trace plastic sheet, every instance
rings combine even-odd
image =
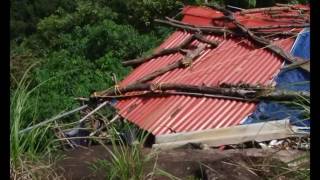
[[[267,102],[263,101],[258,104],[256,111],[245,120],[242,124],[247,124],[260,122],[274,120],[278,120],[290,117],[290,123],[297,126],[305,126],[310,127],[310,122],[309,115],[305,111],[304,106],[290,106],[291,102],[284,103],[274,102]],[[276,88],[281,89],[293,90],[298,91],[310,91],[310,78],[309,73],[297,68],[291,70],[281,71],[275,79],[276,83]],[[309,27],[300,32],[291,50],[291,54],[295,56],[300,57],[308,61],[310,57],[310,38]]]

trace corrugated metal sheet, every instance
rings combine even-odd
[[[256,104],[252,103],[231,100],[174,95],[163,97],[134,97],[130,99],[120,100],[116,105],[120,115],[155,135],[208,129],[226,127],[240,124],[245,118],[255,110]],[[258,48],[246,39],[232,38],[225,39],[221,36],[207,35],[208,39],[221,41],[220,45],[214,49],[207,49],[196,59],[192,66],[184,69],[176,69],[161,76],[151,81],[157,83],[163,82],[168,83],[176,83],[213,86],[223,83],[228,83],[232,84],[243,83],[269,85],[283,64],[283,61],[263,48]],[[177,53],[153,59],[139,66],[127,77],[121,82],[120,86],[125,86],[147,74],[178,60],[181,55]],[[161,44],[158,49],[173,47],[179,44],[191,34],[183,31],[176,31]],[[275,41],[275,43],[282,47],[288,52],[291,48],[294,38]],[[206,8],[205,13],[210,16],[215,13],[209,13]],[[195,46],[200,42],[194,41]],[[199,17],[199,13],[194,17]],[[186,16],[190,16],[190,12]]]

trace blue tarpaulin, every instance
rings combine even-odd
[[[256,111],[245,120],[242,124],[247,124],[266,121],[273,120],[279,120],[284,119],[289,117],[291,124],[299,126],[310,126],[310,121],[303,113],[303,107],[296,106],[292,107],[283,103],[262,101],[257,106]],[[290,70],[284,70],[280,71],[279,75],[275,78],[276,84],[276,89],[282,89],[300,91],[306,91],[310,92],[310,86],[309,79],[310,81],[309,73],[303,70],[295,68]],[[305,28],[302,32],[300,32],[295,41],[291,50],[291,54],[295,56],[300,57],[306,60],[310,60],[310,37],[309,28]]]

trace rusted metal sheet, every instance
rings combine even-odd
[[[137,97],[120,100],[116,105],[120,115],[144,129],[156,135],[178,132],[185,132],[208,129],[226,127],[238,125],[249,115],[255,110],[256,104],[252,103],[231,100],[174,95],[163,97]],[[201,85],[214,86],[223,83],[237,84],[238,83],[245,83],[265,85],[270,85],[282,66],[284,61],[274,55],[262,47],[257,47],[244,38],[230,38],[226,39],[222,36],[207,35],[208,39],[221,41],[220,45],[214,49],[207,49],[195,60],[192,66],[184,69],[176,69],[161,76],[156,78],[151,82],[179,83],[197,85]],[[147,74],[178,60],[182,56],[178,53],[155,58],[139,66],[121,82],[120,86],[125,86]],[[179,44],[191,34],[183,31],[176,31],[161,44],[157,49],[173,47]],[[286,38],[288,39],[277,40],[273,42],[289,52],[295,38]],[[210,15],[207,9],[205,13]],[[194,44],[200,44],[196,40]]]

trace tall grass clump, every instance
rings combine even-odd
[[[110,127],[108,132],[111,136],[110,141],[111,145],[107,145],[103,142],[99,141],[102,146],[107,150],[110,155],[110,159],[106,160],[105,159],[101,159],[90,165],[94,171],[103,171],[106,175],[105,179],[112,180],[114,179],[119,180],[137,180],[152,179],[159,176],[174,180],[180,180],[180,179],[161,169],[157,167],[157,162],[158,156],[157,151],[151,151],[147,153],[143,152],[144,145],[150,133],[143,131],[136,132],[130,125],[126,123],[124,128],[126,132],[129,132],[131,137],[127,137],[126,141],[117,131],[115,127]]]
[[[106,179],[111,179],[109,180],[115,179],[126,180],[130,179],[135,180],[139,180],[144,179],[145,173],[145,168],[147,163],[152,159],[152,155],[145,156],[142,152],[143,145],[146,139],[147,135],[146,133],[142,133],[138,138],[138,140],[136,140],[130,145],[126,144],[125,140],[124,140],[117,134],[115,129],[112,129],[113,133],[113,137],[110,139],[111,143],[111,147],[105,145],[102,141],[101,144],[109,153],[111,157],[110,161],[104,160],[98,160],[95,164],[91,165],[94,170],[101,170],[106,171]]]
[[[36,100],[36,91],[43,83],[31,88],[31,81],[29,77],[30,70],[36,65],[32,64],[26,71],[18,82],[13,76],[14,82],[16,84],[15,88],[10,90],[10,173],[11,179],[38,179],[40,174],[43,173],[49,176],[54,176],[55,174],[50,165],[51,161],[51,153],[50,142],[54,136],[50,135],[49,130],[49,126],[34,129],[24,133],[18,133],[23,129],[35,123],[37,118],[37,110],[38,108]]]

